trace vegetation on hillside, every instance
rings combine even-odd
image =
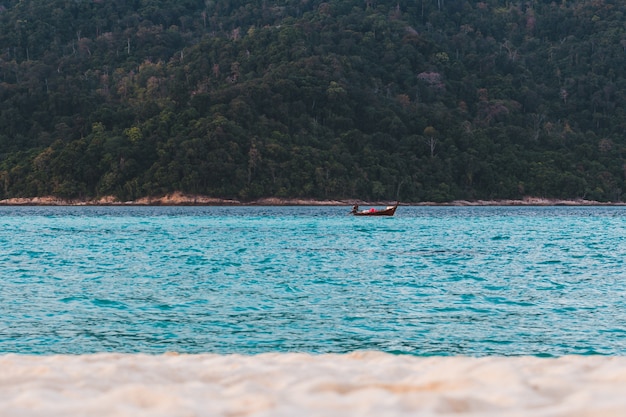
[[[263,197],[397,199],[408,202],[514,198],[528,196],[616,201],[625,199],[626,147],[626,2],[615,0],[504,1],[434,0],[207,0],[203,2],[187,0],[0,0],[0,198],[51,195],[70,198],[94,198],[112,194],[123,200],[160,195],[174,191],[245,200]]]

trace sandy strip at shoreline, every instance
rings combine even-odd
[[[266,354],[252,356],[230,355],[142,355],[115,354],[40,356],[0,355],[0,415],[16,417],[27,416],[271,416],[602,416],[626,416],[626,357],[585,357],[571,356],[554,359],[527,357],[492,357],[482,358],[448,357],[419,358],[371,352],[358,352],[344,355]]]
[[[239,200],[218,198],[201,195],[193,195],[175,192],[162,196],[146,197],[131,201],[121,201],[113,196],[108,196],[92,199],[68,199],[52,196],[10,198],[0,200],[0,206],[339,206],[351,207],[355,204],[367,206],[385,206],[392,205],[396,201],[365,201],[353,199],[341,200],[323,200],[288,198],[262,198],[257,200],[244,202]],[[400,202],[400,206],[624,206],[626,202],[602,202],[580,199],[564,200],[529,196],[516,200],[475,200],[471,201],[461,200],[437,203],[433,202]]]

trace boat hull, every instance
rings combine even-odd
[[[359,211],[352,213],[355,216],[392,216],[394,215],[398,205],[397,204],[392,207],[390,207],[380,210],[376,210],[370,211],[372,210]]]

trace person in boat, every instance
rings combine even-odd
[[[351,212],[351,214],[353,214],[357,213],[359,208],[358,204],[355,204],[352,209]]]

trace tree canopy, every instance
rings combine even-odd
[[[518,198],[526,196],[621,201],[625,196],[626,106],[626,3],[615,0],[522,1],[412,0],[206,0],[202,2],[187,0],[0,0],[0,198],[51,195],[68,198],[93,198],[112,195],[125,200],[177,191],[244,200],[268,197],[334,199],[401,200],[407,202]]]

